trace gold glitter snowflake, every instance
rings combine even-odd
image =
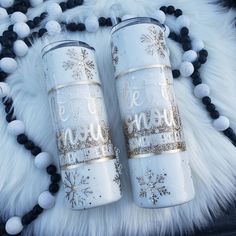
[[[152,170],[148,169],[145,172],[144,176],[138,177],[136,177],[137,180],[140,187],[140,191],[139,196],[142,198],[146,198],[151,201],[151,203],[155,206],[156,206],[160,197],[166,195],[170,195],[170,193],[163,184],[164,184],[167,174],[157,174],[155,175]]]
[[[70,57],[69,58],[68,60],[63,62],[63,67],[66,71],[68,70],[72,70],[72,75],[76,80],[80,80],[84,74],[86,75],[88,79],[92,79],[94,78],[95,70],[95,65],[93,61],[88,59],[88,53],[86,49],[82,49],[81,48],[80,53],[76,50],[72,48],[68,49],[66,54]]]
[[[164,33],[160,30],[158,31],[154,26],[150,26],[149,28],[148,26],[148,33],[146,34],[142,34],[141,38],[141,42],[143,43],[147,43],[148,45],[146,48],[146,52],[151,55],[153,55],[156,53],[160,55],[163,59],[165,57],[165,53],[167,50],[167,49],[164,38]]]

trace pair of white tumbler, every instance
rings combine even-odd
[[[163,26],[156,20],[145,17],[138,17],[123,21],[112,28],[111,35],[111,45],[112,59],[115,70],[115,78],[124,131],[127,143],[130,175],[134,200],[138,206],[149,208],[169,207],[190,201],[194,196],[194,190],[183,133],[181,121],[173,90],[173,80],[169,57],[169,52],[165,40]],[[117,201],[121,198],[122,190],[119,173],[119,165],[113,145],[98,71],[95,59],[95,49],[85,43],[71,40],[65,40],[48,44],[43,50],[43,60],[46,83],[54,126],[56,130],[56,136],[62,179],[68,205],[73,209],[77,210],[100,206]]]

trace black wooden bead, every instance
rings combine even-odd
[[[13,7],[9,7],[8,9],[7,7],[7,13],[10,14],[14,13],[14,11]]]
[[[55,165],[49,165],[47,168],[47,173],[51,175],[55,174],[57,171],[57,169]]]
[[[176,40],[177,38],[177,34],[174,32],[170,32],[169,36],[168,37],[173,40]]]
[[[8,75],[8,74],[2,71],[0,71],[0,82],[4,82]]]
[[[13,29],[14,25],[9,25],[8,28],[9,31],[13,31]]]
[[[202,98],[202,103],[205,105],[207,105],[211,104],[211,98],[207,96],[206,96]]]
[[[78,31],[84,31],[85,29],[85,24],[81,23],[78,23],[77,28],[78,26]]]
[[[14,108],[11,106],[6,106],[5,109],[6,114],[7,113],[11,112],[12,114],[14,112]]]
[[[105,26],[106,24],[106,18],[104,17],[100,17],[98,21],[99,21],[99,26]]]
[[[112,26],[112,22],[111,18],[107,18],[106,21],[106,25],[108,26]]]
[[[199,51],[199,55],[202,56],[203,56],[207,57],[208,55],[208,54],[207,50],[203,49]]]
[[[25,214],[22,218],[21,221],[23,225],[27,225],[31,223],[33,221],[31,215],[29,213]]]
[[[24,41],[28,47],[31,47],[32,46],[31,42],[30,42],[28,37],[24,39]]]
[[[185,44],[186,43],[191,44],[191,40],[189,36],[190,35],[181,35],[181,41],[180,39],[181,44]]]
[[[52,175],[51,176],[51,182],[56,183],[60,181],[61,179],[61,178],[60,174],[56,173]]]
[[[13,102],[12,98],[8,98],[4,97],[3,99],[2,97],[2,101],[5,106],[12,106]]]
[[[176,11],[175,10],[174,6],[168,6],[166,12],[168,14],[172,14]]]
[[[12,113],[10,113],[6,115],[6,121],[9,123],[14,120],[15,120],[15,118]]]
[[[198,60],[192,63],[194,67],[195,71],[196,70],[200,69],[201,65],[201,64]]]
[[[3,48],[0,56],[1,58],[5,57],[9,57],[14,58],[16,57],[15,53],[9,48]]]
[[[63,12],[67,10],[67,4],[64,2],[62,2],[59,4]]]
[[[38,38],[38,32],[33,32],[31,35],[31,36],[33,39]]]
[[[43,212],[43,208],[42,207],[41,208],[38,204],[34,206],[32,210],[34,213],[34,214],[38,214],[38,215],[42,213]]]
[[[31,150],[34,149],[35,145],[32,141],[28,140],[30,141],[27,141],[24,145],[27,150]]]
[[[69,0],[67,1],[67,5],[68,9],[70,9],[74,7],[75,5],[75,4],[74,0]]]
[[[41,28],[38,33],[38,36],[41,37],[48,31],[44,28]]]
[[[201,77],[200,76],[200,72],[198,70],[194,70],[193,74],[191,76],[193,79]]]
[[[186,42],[184,43],[183,43],[182,47],[184,51],[187,51],[192,49],[191,43]]]
[[[226,135],[229,135],[230,136],[234,134],[234,132],[232,128],[230,127],[228,128],[222,132]]]
[[[51,183],[49,187],[49,192],[53,194],[53,193],[57,193],[59,189],[59,185],[56,183]]]
[[[16,33],[12,31],[7,30],[3,32],[3,36],[9,39],[10,40],[15,41],[17,38],[18,37]]]
[[[24,6],[20,6],[16,9],[19,11],[25,14],[26,14],[28,9],[26,9],[28,8]]]
[[[119,17],[116,18],[118,23],[119,23],[123,20]]]
[[[25,144],[28,140],[27,136],[25,134],[21,134],[17,136],[17,142],[20,144]]]
[[[77,6],[83,5],[84,1],[82,0],[74,0],[74,4]]]
[[[35,17],[33,20],[33,21],[35,25],[35,26],[39,25],[40,21],[41,23],[41,18],[39,17]]]
[[[207,57],[203,55],[200,55],[198,59],[198,60],[201,64],[205,64],[207,60]]]
[[[67,29],[73,32],[78,30],[78,25],[75,23],[73,22],[66,25],[66,27]]]
[[[161,8],[160,6],[160,10],[164,12],[165,14],[167,10],[167,7],[166,6],[162,6]]]
[[[172,70],[173,79],[174,78],[178,78],[180,75],[180,71],[178,70]]]
[[[30,27],[28,28],[33,29],[35,26],[35,24],[33,20],[29,20],[25,23]]]
[[[215,119],[219,118],[220,115],[218,111],[217,110],[213,110],[215,111],[210,112],[210,115],[212,119]]]
[[[37,156],[40,152],[41,154],[41,148],[37,146],[35,146],[31,151],[32,155]]]
[[[189,31],[187,27],[182,27],[180,32],[182,36],[190,34],[189,33]]]
[[[46,12],[42,12],[44,13],[41,13],[40,18],[42,20],[46,18],[47,17],[47,13]]]
[[[180,9],[176,9],[174,13],[175,16],[178,17],[182,15],[182,10]]]
[[[214,104],[213,103],[209,103],[211,104],[206,105],[206,108],[208,112],[213,112],[216,108]]]
[[[199,77],[195,78],[192,80],[193,85],[196,86],[202,83],[202,79]]]

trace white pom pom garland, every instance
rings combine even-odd
[[[15,59],[9,57],[5,57],[1,59],[0,62],[0,67],[2,70],[3,71],[7,73],[11,73],[15,72],[15,71],[17,68],[17,63]]]
[[[30,33],[30,29],[28,25],[26,23],[22,22],[17,22],[13,27],[13,31],[16,32],[19,38],[23,38],[27,37]]]
[[[35,158],[35,159],[34,163],[36,167],[40,169],[44,169],[48,167],[52,162],[53,160],[51,156],[51,155],[46,152],[42,152],[38,154]]]
[[[5,228],[6,232],[10,235],[14,235],[18,234],[23,230],[23,226],[21,220],[21,218],[17,216],[13,217],[11,217],[6,223]]]
[[[42,192],[39,196],[38,201],[39,206],[43,208],[44,209],[48,209],[52,208],[55,204],[55,197],[48,191],[44,191],[46,192]]]
[[[57,18],[62,14],[62,10],[59,4],[57,3],[51,3],[47,6],[46,10],[49,16],[53,18]]]
[[[0,98],[2,98],[8,96],[9,96],[10,92],[10,88],[7,83],[3,82],[0,82]]]
[[[17,56],[22,57],[26,55],[28,51],[28,47],[24,41],[22,40],[16,40],[14,43],[13,48],[14,52]]]
[[[192,46],[193,50],[197,52],[203,49],[204,47],[204,42],[201,40],[197,39],[193,39],[192,42]]]
[[[0,21],[4,20],[8,18],[8,14],[6,10],[6,9],[0,7]]]
[[[60,24],[56,21],[54,20],[50,20],[52,21],[48,21],[46,25],[45,26],[46,30],[47,29],[49,35],[52,35],[50,36],[57,34],[61,32],[61,28]]]
[[[19,120],[14,120],[9,123],[7,128],[9,133],[13,135],[17,136],[24,133],[25,129],[25,126],[23,122]]]
[[[180,70],[181,76],[185,77],[189,77],[194,71],[194,65],[193,67],[192,63],[188,62],[182,62],[180,66]]]
[[[224,116],[220,116],[220,117],[213,121],[213,125],[215,129],[219,131],[223,131],[227,129],[228,127],[229,129],[230,123],[230,122],[228,118]]]
[[[188,17],[183,15],[179,16],[176,20],[176,22],[179,28],[181,29],[183,27],[189,27],[190,25],[190,21]]]
[[[194,95],[198,98],[200,99],[206,96],[209,96],[210,92],[210,89],[208,85],[206,84],[201,84],[197,85],[194,89]]]
[[[11,23],[14,24],[18,22],[26,22],[27,20],[27,19],[26,15],[21,12],[14,12],[11,16]]]
[[[192,50],[187,50],[189,51],[184,52],[182,59],[184,61],[192,62],[196,61],[197,57],[198,56],[196,52]]]
[[[166,16],[164,12],[160,10],[158,10],[155,14],[155,18],[162,24],[164,24],[165,20],[166,20]]]
[[[14,0],[1,0],[0,3],[3,8],[8,8],[12,6],[14,4]]]
[[[91,17],[87,17],[85,21],[85,26],[87,31],[92,33],[97,31],[99,29],[99,25],[98,18],[95,16],[89,16]]]

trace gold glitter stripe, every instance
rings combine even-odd
[[[104,157],[96,159],[85,161],[79,163],[73,164],[68,164],[61,166],[61,170],[73,169],[76,168],[86,165],[96,164],[101,162],[105,162],[106,161],[115,159],[115,156],[108,156]]]
[[[155,65],[150,65],[141,67],[140,65],[140,67],[132,68],[120,73],[114,77],[116,78],[114,79],[118,79],[122,77],[127,74],[141,70],[145,69],[149,69],[158,68],[164,69],[168,68],[166,69],[171,69],[171,67],[167,65],[161,64],[153,64]]]
[[[96,81],[88,80],[85,81],[85,80],[81,81],[77,81],[69,83],[63,84],[61,84],[55,87],[51,88],[48,92],[49,93],[53,92],[66,87],[70,87],[76,85],[97,85],[101,86],[101,83]]]
[[[167,154],[176,153],[186,151],[186,149],[185,148],[182,148],[173,150],[159,152],[153,153],[155,152],[151,153],[137,154],[136,154],[129,156],[129,159],[141,158],[145,158],[158,155]]]

